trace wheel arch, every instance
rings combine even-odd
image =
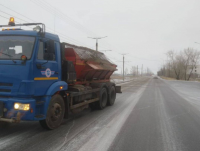
[[[58,82],[53,83],[49,88],[46,94],[45,101],[44,109],[44,113],[45,117],[46,117],[48,106],[49,108],[49,104],[51,100],[54,95],[58,94],[58,91],[60,96],[61,94],[62,98],[64,93],[65,92],[63,91],[68,89],[68,84],[66,82],[62,81],[58,81]],[[63,88],[62,91],[60,90],[60,86],[64,87]],[[64,99],[64,103],[65,101],[65,99],[63,98]]]
[[[46,95],[49,96],[53,96],[56,92],[63,91],[68,89],[68,84],[66,82],[62,81],[58,81],[58,82],[53,83],[49,88],[47,91]],[[59,88],[62,87],[62,89]]]

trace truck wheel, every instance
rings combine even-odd
[[[47,111],[47,115],[45,120],[41,120],[40,123],[43,128],[50,130],[54,129],[60,126],[64,117],[65,110],[65,106],[64,101],[62,97],[59,95],[57,94],[53,96],[49,104],[48,110]]]
[[[106,88],[102,88],[100,94],[100,100],[98,102],[98,108],[101,110],[105,108],[107,104],[107,101],[108,97]]]
[[[110,95],[108,97],[108,105],[111,106],[114,104],[116,97],[115,87],[113,86],[112,86],[110,91]]]

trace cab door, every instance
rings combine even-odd
[[[33,67],[34,73],[33,71],[34,78],[35,92],[35,96],[40,96],[45,95],[47,91],[51,85],[61,79],[59,74],[61,74],[58,70],[58,48],[55,42],[51,40],[45,39],[40,39],[38,42],[38,51],[37,49],[35,64],[34,62]]]

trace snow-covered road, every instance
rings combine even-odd
[[[3,129],[0,129],[0,150],[17,151],[30,151],[47,150],[54,151],[58,150],[77,151],[107,151],[120,151],[124,150],[129,151],[191,151],[200,151],[200,102],[200,82],[168,81],[160,79],[154,79],[151,77],[142,77],[132,81],[123,83],[121,84],[123,93],[118,95],[114,106],[105,108],[104,110],[100,110],[90,111],[89,109],[73,116],[68,120],[64,121],[62,125],[58,129],[51,131],[47,131],[42,129],[37,122],[23,122],[20,124],[11,125]]]

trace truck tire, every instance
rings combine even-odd
[[[108,97],[108,103],[107,101],[108,106],[112,106],[114,104],[116,97],[116,93],[115,88],[113,85],[110,90],[110,95]]]
[[[59,95],[57,94],[52,97],[48,107],[46,118],[46,119],[40,121],[41,126],[46,129],[51,130],[56,128],[60,126],[63,120],[65,111],[65,106],[64,101],[62,97]]]
[[[97,105],[100,110],[104,109],[105,108],[107,104],[108,96],[106,88],[103,87],[101,90],[100,95],[100,100],[96,103],[99,103]]]

